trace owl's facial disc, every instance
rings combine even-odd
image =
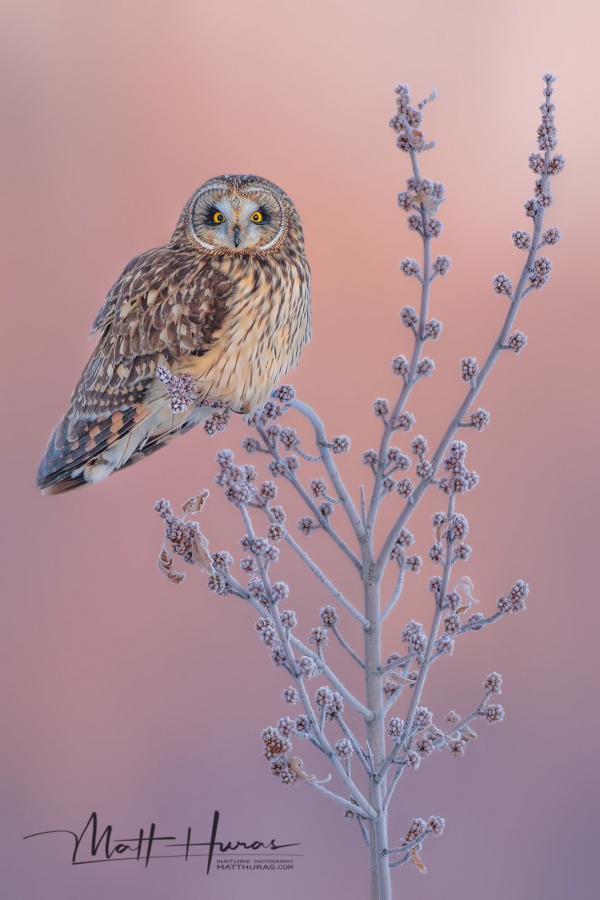
[[[260,186],[236,190],[225,183],[213,185],[198,192],[190,210],[190,225],[194,240],[206,249],[237,253],[267,251],[280,239],[286,227],[286,218],[282,202],[274,193]]]

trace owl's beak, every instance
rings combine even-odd
[[[234,244],[236,248],[239,246],[240,240],[240,230],[238,225],[235,225],[233,229],[233,238]]]

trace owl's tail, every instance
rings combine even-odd
[[[147,406],[139,406],[129,410],[119,411],[100,421],[73,424],[68,413],[58,424],[51,437],[37,472],[36,484],[47,495],[63,493],[104,479],[117,470],[133,464],[164,446],[178,433],[190,430],[196,424],[211,415],[212,409],[205,407],[196,407],[184,413],[174,414],[163,407],[157,410]]]

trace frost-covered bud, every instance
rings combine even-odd
[[[242,447],[248,454],[252,454],[255,452],[260,451],[262,447],[261,442],[257,439],[253,437],[248,436],[243,439],[242,443]]]
[[[423,460],[417,464],[416,468],[416,472],[417,476],[423,480],[427,479],[432,478],[433,474],[433,468],[431,463],[427,460]]]
[[[428,587],[429,591],[437,595],[440,589],[442,583],[442,579],[438,576],[434,576],[429,580]]]
[[[401,689],[401,685],[397,682],[390,679],[386,679],[382,686],[383,692],[386,698],[390,698],[396,694],[399,694]]]
[[[420,556],[416,555],[412,555],[407,557],[405,563],[405,567],[410,571],[414,573],[418,573],[422,564],[422,560]]]
[[[447,272],[450,266],[450,259],[445,256],[437,256],[433,263],[432,267],[434,271],[438,273],[440,276],[444,276]]]
[[[289,587],[285,582],[280,581],[272,585],[271,591],[271,595],[275,603],[287,598],[289,595]]]
[[[293,721],[290,717],[286,716],[280,719],[277,724],[277,729],[284,737],[288,737],[292,734],[294,725],[293,726]]]
[[[463,539],[467,536],[469,528],[468,521],[464,515],[460,514],[455,514],[452,520],[451,531],[451,539]]]
[[[297,445],[298,441],[298,437],[296,431],[292,428],[289,427],[282,429],[279,439],[282,444],[287,450],[291,450]]]
[[[331,701],[326,708],[326,718],[330,721],[335,720],[343,711],[344,707],[343,698],[337,691],[333,691]]]
[[[271,508],[271,513],[276,522],[280,524],[284,523],[286,519],[286,515],[285,512],[281,506],[276,506]]]
[[[544,159],[542,155],[538,153],[532,153],[529,157],[529,168],[537,174],[543,173],[544,169]]]
[[[491,672],[487,677],[483,683],[484,690],[496,693],[501,693],[502,684],[503,680],[501,675],[496,672]]]
[[[375,417],[384,417],[388,415],[390,411],[389,402],[384,398],[378,398],[373,404],[373,409]]]
[[[444,625],[446,633],[451,634],[455,634],[459,632],[461,627],[461,622],[459,617],[456,613],[452,612],[445,616],[444,621]]]
[[[415,310],[413,306],[407,306],[402,309],[400,314],[403,325],[408,328],[415,328],[418,323],[418,317]]]
[[[398,194],[398,204],[404,211],[408,212],[413,206],[414,200],[414,196],[412,192],[402,192]]]
[[[411,449],[412,453],[421,457],[426,453],[428,449],[428,445],[426,440],[421,434],[412,439],[411,444]]]
[[[345,435],[340,435],[332,438],[332,452],[335,454],[339,454],[347,452],[350,448],[351,442],[349,437]]]
[[[277,728],[270,727],[262,730],[261,737],[265,745],[264,749],[264,753],[267,759],[273,759],[284,755],[293,747],[288,738],[283,736]]]
[[[490,419],[490,413],[480,407],[479,409],[470,415],[470,423],[476,430],[481,431],[489,423]]]
[[[470,381],[478,375],[479,369],[476,358],[468,357],[461,359],[461,376],[464,381]]]
[[[273,391],[273,396],[282,404],[286,406],[290,404],[295,399],[296,393],[294,388],[288,384],[282,384]]]
[[[417,707],[413,719],[413,726],[417,731],[421,731],[431,726],[433,720],[433,716],[429,709],[425,707]]]
[[[402,737],[404,726],[404,721],[398,717],[392,717],[388,722],[386,730],[388,735],[391,737],[394,742],[399,742]]]
[[[393,423],[394,427],[397,429],[403,430],[407,432],[411,430],[415,422],[414,416],[409,412],[403,412]]]
[[[321,627],[316,627],[311,630],[309,637],[309,643],[315,643],[318,647],[327,645],[329,639],[328,632],[325,628]]]
[[[400,449],[396,447],[389,447],[386,454],[386,462],[393,464],[398,464],[405,459]]]
[[[327,686],[323,686],[316,691],[315,698],[315,703],[319,708],[324,709],[330,705],[333,699],[333,695],[331,691]]]
[[[327,491],[327,485],[323,478],[317,478],[310,481],[309,486],[314,497],[317,498],[326,495]]]
[[[453,756],[458,757],[464,755],[466,746],[466,742],[461,739],[453,739],[449,741],[448,746]]]
[[[409,364],[405,357],[400,355],[394,358],[391,363],[392,370],[394,375],[404,377],[408,375],[409,369]]]
[[[439,220],[435,218],[431,217],[428,222],[426,226],[425,233],[427,237],[437,238],[441,235],[443,228],[443,223]]]
[[[437,816],[433,816],[428,819],[428,827],[433,834],[437,836],[441,835],[443,832],[445,824],[445,820],[441,817]]]
[[[419,265],[416,260],[409,258],[405,258],[400,264],[400,269],[407,277],[419,275],[420,269]]]
[[[265,428],[265,432],[270,441],[271,444],[275,444],[279,438],[279,435],[281,431],[281,427],[279,424],[270,422]]]
[[[268,529],[267,534],[268,538],[273,541],[278,542],[284,539],[286,532],[284,527],[278,523],[275,522],[270,525]]]
[[[435,366],[434,362],[429,358],[425,357],[419,361],[416,371],[417,375],[423,377],[430,377],[434,370]]]
[[[550,260],[545,257],[540,257],[534,262],[533,271],[530,276],[531,285],[536,289],[540,289],[548,280],[552,265]]]
[[[284,628],[293,629],[297,624],[297,619],[295,611],[291,610],[283,610],[280,615],[281,621]]]
[[[310,721],[306,715],[302,714],[295,719],[294,725],[296,734],[302,737],[306,737],[310,735],[312,731]]]
[[[345,760],[350,759],[354,751],[353,750],[351,742],[346,738],[344,738],[337,741],[334,746],[334,749],[338,757]]]
[[[362,453],[362,463],[365,465],[375,466],[377,463],[378,455],[374,449],[370,449]]]
[[[284,477],[289,474],[289,470],[285,462],[281,460],[276,459],[269,462],[268,468],[271,473],[274,477]]]
[[[442,330],[442,323],[435,319],[433,319],[426,323],[424,330],[424,338],[427,339],[437,340],[441,334]]]
[[[550,175],[556,175],[563,171],[565,164],[565,159],[561,154],[557,154],[550,161],[548,170]]]
[[[531,242],[530,234],[528,232],[521,230],[515,230],[512,234],[512,239],[514,244],[518,249],[525,250],[529,249]]]
[[[220,595],[225,595],[229,593],[227,578],[222,574],[218,572],[213,572],[209,577],[207,581],[207,585],[210,590]]]
[[[443,635],[435,641],[435,650],[441,654],[452,655],[454,651],[454,640],[448,635]]]
[[[244,557],[240,562],[240,566],[241,570],[249,575],[252,575],[256,570],[256,564],[255,560],[251,557]]]
[[[323,624],[325,628],[333,628],[339,619],[338,613],[334,607],[330,605],[321,608],[320,615]]]
[[[303,678],[310,679],[314,677],[318,672],[317,665],[311,657],[303,656],[297,661],[298,672]]]
[[[414,485],[412,483],[409,478],[404,478],[399,481],[397,485],[397,492],[402,498],[407,499],[412,493],[414,489]]]
[[[533,199],[529,199],[524,205],[527,216],[534,218],[536,217],[539,211],[539,207],[537,202]]]
[[[412,843],[417,841],[425,835],[427,828],[426,822],[420,818],[414,818],[410,827],[406,835],[405,841],[408,843]]]
[[[440,542],[436,542],[430,549],[428,553],[429,558],[436,564],[442,562],[444,558],[443,548]]]
[[[432,754],[435,748],[433,739],[430,733],[427,733],[416,740],[414,745],[421,758],[424,758]]]
[[[461,717],[458,713],[453,710],[451,710],[446,716],[445,718],[448,723],[453,724],[460,723]]]
[[[275,644],[272,648],[271,653],[271,659],[275,666],[282,666],[286,665],[287,660],[285,652],[283,647],[279,644]]]
[[[414,542],[414,537],[412,533],[405,528],[403,528],[395,542],[395,546],[402,548],[411,546]]]
[[[507,347],[512,351],[517,354],[526,346],[527,342],[527,337],[523,332],[517,331],[512,335],[510,336],[507,343]]]
[[[264,554],[265,559],[269,562],[276,562],[279,557],[279,549],[273,545],[267,544]]]
[[[511,279],[505,273],[500,273],[494,277],[493,282],[494,291],[498,294],[504,294],[511,297],[513,288]]]
[[[297,528],[304,534],[308,536],[317,527],[313,520],[310,517],[306,516],[298,520],[297,524]]]
[[[290,704],[294,704],[300,702],[300,696],[297,690],[291,685],[282,692],[282,697],[283,701]]]
[[[524,601],[529,592],[529,586],[524,581],[520,580],[511,588],[508,596],[509,606],[509,612],[517,612],[525,609],[525,605]]]
[[[466,479],[467,490],[472,490],[479,482],[479,477],[477,473],[473,471],[466,471],[464,474],[465,481]]]
[[[405,756],[405,765],[410,768],[418,768],[420,764],[421,758],[415,750],[408,750]]]
[[[326,518],[332,515],[334,511],[334,506],[328,499],[319,504],[318,509],[322,516]]]
[[[252,578],[248,584],[248,593],[250,597],[256,600],[260,600],[263,596],[264,592],[264,588],[262,580],[259,578]]]
[[[557,227],[553,227],[548,229],[543,233],[542,238],[545,244],[552,245],[558,243],[562,236],[560,231]]]
[[[215,569],[227,570],[234,562],[232,555],[227,551],[217,551],[211,555],[212,564]]]
[[[417,231],[422,234],[423,230],[422,220],[421,216],[416,214],[408,215],[407,222],[409,230]]]
[[[483,711],[482,715],[484,715],[488,722],[492,724],[499,722],[503,720],[505,715],[505,712],[503,708],[500,704],[491,704]]]
[[[484,617],[482,613],[477,612],[470,615],[466,621],[466,625],[470,626],[471,630],[476,631],[480,631],[484,626],[484,622],[483,624]]]
[[[469,557],[473,549],[465,543],[461,542],[456,544],[454,548],[455,557],[457,560],[466,561]]]

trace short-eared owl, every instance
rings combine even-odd
[[[142,254],[131,261],[109,293],[92,327],[101,337],[72,395],[68,411],[55,428],[38,471],[37,484],[47,493],[59,493],[100,479],[158,449],[181,430],[188,430],[214,412],[209,404],[220,403],[239,413],[248,413],[263,405],[280,378],[298,362],[301,350],[311,335],[310,272],[305,256],[302,226],[294,205],[281,189],[263,178],[247,175],[226,175],[211,179],[196,191],[184,208],[169,244]],[[179,413],[173,411],[167,386],[156,376],[159,365],[190,383],[199,401]]]

